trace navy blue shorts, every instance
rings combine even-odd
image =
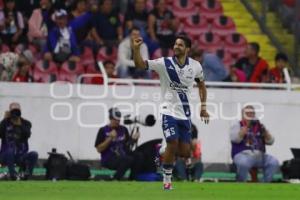
[[[162,118],[162,126],[163,132],[167,142],[178,139],[180,142],[189,143],[191,142],[191,121],[189,120],[185,120],[177,119],[171,116],[167,115],[163,115]]]

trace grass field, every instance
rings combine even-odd
[[[116,200],[120,199],[125,200],[164,200],[168,199],[175,200],[199,200],[203,199],[208,200],[248,200],[255,200],[260,199],[264,200],[273,199],[271,200],[284,199],[295,200],[300,199],[300,186],[291,184],[259,184],[219,183],[189,183],[178,182],[174,183],[174,190],[168,191],[163,191],[160,182],[93,182],[59,181],[55,182],[39,181],[30,181],[26,182],[0,182],[0,200],[7,200],[86,200]]]

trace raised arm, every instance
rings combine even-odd
[[[140,50],[141,45],[143,42],[142,38],[138,38],[134,40],[133,41],[133,59],[135,64],[135,68],[136,67],[140,69],[147,69],[147,65],[145,61],[143,59],[141,55]]]

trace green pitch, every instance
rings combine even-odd
[[[259,199],[266,200],[270,199],[274,200],[285,199],[293,200],[300,199],[300,186],[291,184],[259,184],[217,183],[201,183],[179,182],[174,183],[174,190],[168,191],[163,191],[160,182],[91,182],[71,182],[63,181],[61,182],[33,181],[27,182],[0,182],[0,199],[3,200],[64,200],[116,200],[120,199],[125,200],[182,200],[221,200],[225,199],[232,200],[255,200]]]

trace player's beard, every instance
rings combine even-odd
[[[184,55],[184,51],[183,51],[180,49],[174,49],[174,55],[177,57],[183,56]]]

